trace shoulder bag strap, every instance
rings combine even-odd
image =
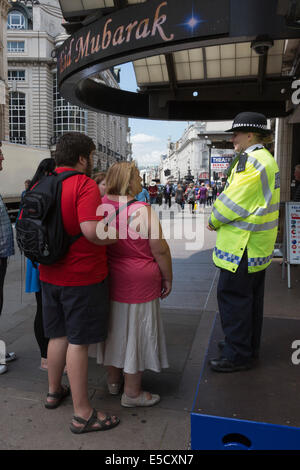
[[[113,215],[109,218],[106,224],[106,226],[108,226],[114,218],[118,216],[119,213],[132,204],[136,202],[139,202],[135,199],[128,201],[127,203],[117,209]]]

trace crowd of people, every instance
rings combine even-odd
[[[198,207],[202,208],[211,207],[215,200],[224,189],[225,183],[221,183],[220,185],[214,184],[210,185],[206,183],[177,183],[179,184],[166,183],[166,185],[160,185],[153,181],[151,181],[148,187],[145,184],[140,194],[135,197],[141,201],[148,202],[151,204],[158,204],[160,207],[164,202],[165,208],[170,208],[172,204],[172,197],[181,210],[184,210],[186,203],[189,206],[190,212],[194,214]]]
[[[167,183],[162,189],[153,181],[148,188],[143,188],[140,174],[134,162],[119,162],[112,165],[106,173],[91,174],[95,144],[88,136],[75,132],[64,134],[57,143],[55,158],[42,161],[32,180],[26,182],[25,198],[48,175],[59,175],[74,170],[78,172],[62,182],[60,209],[65,230],[74,239],[65,256],[52,264],[32,263],[28,259],[26,277],[26,292],[36,292],[37,306],[34,330],[41,353],[41,368],[48,372],[48,391],[44,404],[47,409],[54,410],[72,394],[74,413],[69,429],[76,434],[111,429],[120,423],[119,418],[93,408],[88,395],[88,358],[93,357],[107,368],[107,392],[120,397],[122,407],[152,406],[160,401],[160,396],[142,388],[142,377],[145,370],[159,371],[169,366],[163,323],[160,314],[160,299],[165,299],[172,291],[172,262],[170,250],[154,208],[160,194],[169,208],[173,197],[181,209],[187,203],[193,213],[196,205],[212,207],[207,229],[217,233],[216,245],[213,253],[213,261],[220,270],[218,289],[218,302],[225,340],[219,345],[221,356],[210,361],[211,370],[222,372],[233,372],[253,367],[259,352],[263,312],[264,280],[265,270],[271,262],[277,232],[280,182],[277,164],[272,156],[264,146],[270,134],[265,116],[257,113],[241,113],[235,119],[229,132],[233,133],[233,143],[237,156],[230,168],[226,188],[220,188],[204,184],[173,185]],[[3,203],[0,197],[1,232],[0,247],[0,314],[3,302],[3,287],[8,257],[14,255],[14,243],[12,227]],[[14,353],[7,353],[3,366],[16,358]],[[62,384],[62,376],[67,373],[70,387]],[[0,149],[0,172],[4,157]],[[23,218],[24,203],[18,218]]]

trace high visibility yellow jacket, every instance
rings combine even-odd
[[[239,159],[233,167],[224,190],[215,201],[209,223],[217,232],[216,246],[213,253],[213,259],[216,266],[234,272],[236,271],[246,247],[248,258],[248,272],[256,272],[265,269],[271,262],[277,234],[280,197],[279,169],[273,157],[268,150],[262,147],[246,153],[241,154]]]

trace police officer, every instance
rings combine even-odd
[[[272,140],[271,131],[267,128],[267,118],[260,113],[242,112],[235,117],[232,128],[227,131],[233,133],[232,141],[237,155],[232,164],[225,188],[215,202],[209,221],[208,230],[217,230],[217,239],[213,254],[213,259],[216,266],[220,268],[220,274],[217,293],[219,309],[225,340],[219,343],[221,354],[219,358],[210,360],[210,366],[214,371],[225,372],[232,372],[251,368],[259,350],[263,316],[264,287],[265,271],[271,262],[277,232],[280,196],[279,172],[278,167],[272,155],[263,145]]]

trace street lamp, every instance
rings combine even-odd
[[[208,164],[209,170],[209,186],[211,183],[211,154],[212,142],[209,140],[207,135],[205,135],[205,142],[207,146],[209,149],[209,160]]]

